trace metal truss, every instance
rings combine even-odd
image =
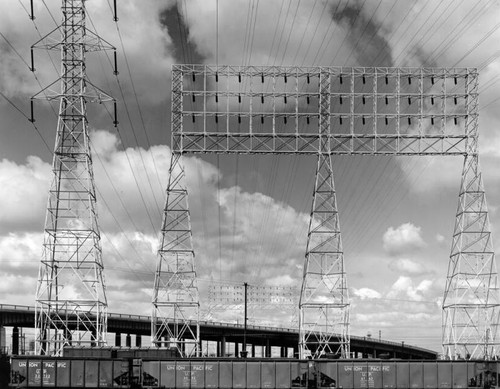
[[[152,344],[157,347],[167,347],[176,348],[182,356],[198,356],[200,343],[199,324],[199,299],[194,262],[194,254],[188,200],[188,193],[185,181],[185,174],[180,154],[173,153],[171,159],[162,230],[161,244],[158,253],[158,258],[153,295],[152,334]]]
[[[40,41],[48,42],[35,47],[60,50],[62,58],[60,78],[41,92],[48,99],[58,99],[60,104],[52,168],[53,176],[50,188],[46,215],[43,257],[40,264],[36,295],[36,353],[61,355],[63,347],[67,345],[100,346],[105,345],[107,328],[107,303],[103,273],[102,255],[96,209],[96,197],[89,140],[86,106],[88,101],[112,101],[111,97],[93,88],[86,78],[85,63],[85,52],[107,48],[85,26],[85,0],[62,0],[62,24],[53,31],[60,31],[60,40],[52,40],[52,32]],[[58,83],[61,91],[54,92],[49,89]]]
[[[484,189],[477,155],[471,155],[465,158],[451,252],[443,304],[443,354],[450,359],[464,358],[469,359],[487,359],[498,358],[500,342],[498,331],[500,315],[500,304],[498,276]]]
[[[485,359],[498,358],[499,346],[498,330],[500,314],[500,300],[497,270],[485,195],[478,155],[478,115],[471,115],[466,121],[465,131],[468,137],[467,146],[467,153],[464,160],[459,197],[443,303],[443,354],[450,359],[464,358],[469,359]],[[470,78],[465,85],[467,96],[466,103],[472,111],[477,111],[478,103],[478,78]]]
[[[498,318],[498,297],[497,278],[481,175],[477,158],[478,74],[475,68],[411,68],[281,67],[174,65],[172,71],[172,149],[178,153],[298,154],[313,154],[318,156],[314,200],[312,208],[300,305],[301,350],[311,352],[315,357],[327,351],[347,356],[349,352],[349,320],[348,299],[331,161],[331,154],[409,155],[464,156],[465,162],[443,308],[443,346],[447,355],[491,358],[496,351]],[[333,328],[340,328],[335,336]]]
[[[247,302],[248,314],[250,321],[254,324],[262,324],[263,319],[268,323],[270,321],[263,318],[278,310],[287,314],[290,318],[290,324],[293,328],[293,320],[296,316],[299,291],[298,287],[282,286],[254,285],[247,284]],[[245,301],[245,289],[243,284],[224,284],[219,283],[209,285],[208,292],[208,309],[207,316],[210,317],[214,312],[239,311],[243,313]]]
[[[349,318],[349,300],[343,252],[331,162],[331,156],[319,155],[316,176],[314,196],[310,220],[302,286],[299,305],[299,346],[302,359],[310,355],[315,359],[325,354],[334,354],[349,359],[350,351]]]
[[[466,91],[465,83],[477,79],[477,71],[473,69],[397,68],[354,68],[332,67],[323,68],[245,67],[189,65],[173,65],[173,77],[183,83],[186,87],[172,90],[174,113],[178,118],[172,132],[173,149],[183,153],[316,154],[327,151],[336,154],[431,155],[466,155],[465,121],[478,113],[466,101],[471,94],[477,95],[477,91]],[[335,131],[320,136],[328,138],[328,149],[323,151],[318,130],[320,115],[320,100],[330,100],[330,109],[323,117]],[[324,95],[320,88],[320,73],[329,79],[332,88]]]
[[[299,348],[301,358],[311,357],[318,358],[323,355],[334,354],[347,359],[350,355],[349,314],[349,301],[346,276],[344,265],[344,256],[341,238],[339,216],[337,208],[331,157],[328,151],[329,141],[330,127],[329,113],[331,109],[331,101],[329,97],[331,82],[328,72],[322,72],[319,81],[320,90],[319,113],[319,132],[322,152],[318,154],[314,193],[309,225],[302,285],[299,304]]]

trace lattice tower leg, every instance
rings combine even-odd
[[[103,274],[102,255],[96,210],[96,198],[86,116],[85,85],[83,81],[85,77],[85,12],[83,1],[68,1],[63,1],[63,18],[62,29],[63,41],[61,45],[62,59],[61,95],[54,154],[52,167],[53,177],[50,189],[46,216],[43,257],[40,264],[36,295],[36,352],[42,354],[61,355],[64,345],[102,346],[106,344],[107,320],[107,304]]]
[[[453,359],[461,358],[472,359],[490,359],[498,354],[499,348],[498,331],[500,308],[498,277],[484,189],[477,154],[465,156],[460,192],[447,278],[443,303],[443,352],[446,357]]]
[[[188,193],[185,181],[185,174],[180,154],[173,153],[171,161],[162,228],[161,246],[158,252],[158,260],[153,295],[152,334],[152,344],[157,347],[168,346],[177,349],[182,356],[197,356],[199,352],[199,298],[194,261],[194,254],[188,202]]]
[[[349,320],[349,302],[343,252],[332,169],[331,156],[327,155],[319,155],[316,176],[313,204],[310,219],[303,279],[299,307],[299,346],[302,359],[310,354],[314,359],[326,353],[338,354],[344,358],[348,358],[350,353]]]

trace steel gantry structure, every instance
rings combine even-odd
[[[60,355],[64,346],[69,345],[103,346],[106,342],[107,322],[107,309],[100,238],[96,210],[96,199],[89,139],[86,102],[105,102],[114,100],[90,82],[86,74],[86,53],[99,50],[115,50],[112,46],[86,27],[86,15],[85,0],[62,0],[62,23],[34,45],[32,49],[58,50],[61,55],[61,72],[59,78],[33,97],[59,101],[59,109],[50,188],[46,215],[43,254],[40,265],[36,294],[36,352],[43,354]]]
[[[349,353],[349,298],[333,174],[332,155],[352,155],[463,156],[464,162],[458,208],[443,302],[443,351],[449,357],[490,358],[498,351],[498,325],[499,305],[498,282],[485,197],[478,157],[478,76],[476,68],[419,68],[283,67],[174,65],[172,71],[172,160],[153,301],[156,317],[152,323],[153,340],[159,344],[164,333],[176,344],[189,337],[197,345],[199,328],[187,327],[183,319],[197,319],[199,310],[193,247],[182,154],[193,153],[276,154],[311,154],[317,156],[316,178],[309,227],[299,307],[299,341],[301,356],[331,353],[347,357]],[[163,307],[168,307],[173,326],[159,319]]]

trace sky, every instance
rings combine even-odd
[[[109,52],[87,53],[87,72],[91,81],[116,98],[120,125],[114,129],[109,106],[88,104],[88,112],[109,312],[151,315],[151,299],[170,156],[170,65],[181,63],[248,65],[340,66],[477,67],[480,73],[479,149],[494,244],[498,252],[500,237],[500,109],[500,51],[495,48],[500,38],[500,2],[492,0],[410,0],[263,0],[119,0],[116,24],[109,0],[88,0],[88,26],[117,48],[119,76],[114,76]],[[380,337],[441,351],[441,303],[444,289],[463,161],[462,157],[333,156],[334,172],[351,306],[351,335]],[[209,311],[208,289],[215,285],[235,285],[300,287],[313,189],[316,158],[309,156],[190,155],[184,159],[203,318],[242,322],[242,307]],[[29,0],[0,0],[0,205],[0,303],[33,306],[42,245],[58,104],[35,100],[35,124],[30,123],[30,98],[58,78],[60,53],[34,49],[36,73],[29,71],[30,47],[55,28],[61,17],[58,1],[34,1],[35,20],[29,19]],[[294,319],[289,307],[251,310],[251,323],[291,326]]]

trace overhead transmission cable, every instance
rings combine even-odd
[[[429,54],[431,61],[437,62],[438,59],[447,52],[448,49],[460,39],[461,39],[464,33],[469,30],[484,13],[488,11],[490,6],[495,0],[490,0],[483,2],[478,2],[472,7],[447,35],[445,39]],[[480,5],[482,3],[482,7],[473,15],[472,14],[474,9]],[[455,30],[460,27],[458,31]]]
[[[162,186],[155,158],[152,151],[150,139],[147,131],[141,106],[138,98],[136,89],[131,70],[120,29],[118,24],[118,20],[115,20],[115,25],[118,35],[128,74],[139,115],[140,122],[145,136],[147,146],[149,148],[153,165],[159,185]],[[145,175],[153,196],[154,202],[155,202],[158,214],[162,213],[160,205],[159,204],[149,176],[148,170],[144,158],[143,153],[140,146],[138,138],[131,120],[130,121],[131,129],[138,148],[138,152],[145,170]],[[121,85],[119,85],[124,105],[128,111],[128,109],[126,105],[125,97],[122,90]],[[90,16],[88,17],[95,31],[97,30]],[[118,85],[119,83],[119,75],[115,74]],[[111,60],[106,53],[109,61]],[[127,115],[130,118],[129,112]]]
[[[256,0],[257,2],[256,6],[255,7],[255,13],[254,20],[252,28],[252,32],[250,42],[250,49],[249,53],[248,64],[250,64],[253,50],[254,39],[255,35],[255,31],[257,18],[257,14],[260,0]]]
[[[343,39],[331,62],[331,64],[335,63],[337,56],[340,52],[346,41],[348,35],[346,34]],[[367,0],[364,0],[352,22],[352,24],[355,24],[358,19],[360,14],[361,14],[361,11],[366,3]]]
[[[379,2],[377,6],[373,12],[370,18],[366,23],[364,28],[361,34],[352,48],[351,51],[344,61],[344,65],[345,67],[352,55],[356,50],[363,37],[365,34],[368,27],[371,23],[382,3],[382,0],[379,0]]]
[[[300,7],[301,0],[298,0],[297,2],[297,6],[293,17],[289,33],[283,50],[283,54],[281,60],[281,65],[283,65],[285,57],[292,33],[294,30],[294,26],[298,12],[298,11]]]

